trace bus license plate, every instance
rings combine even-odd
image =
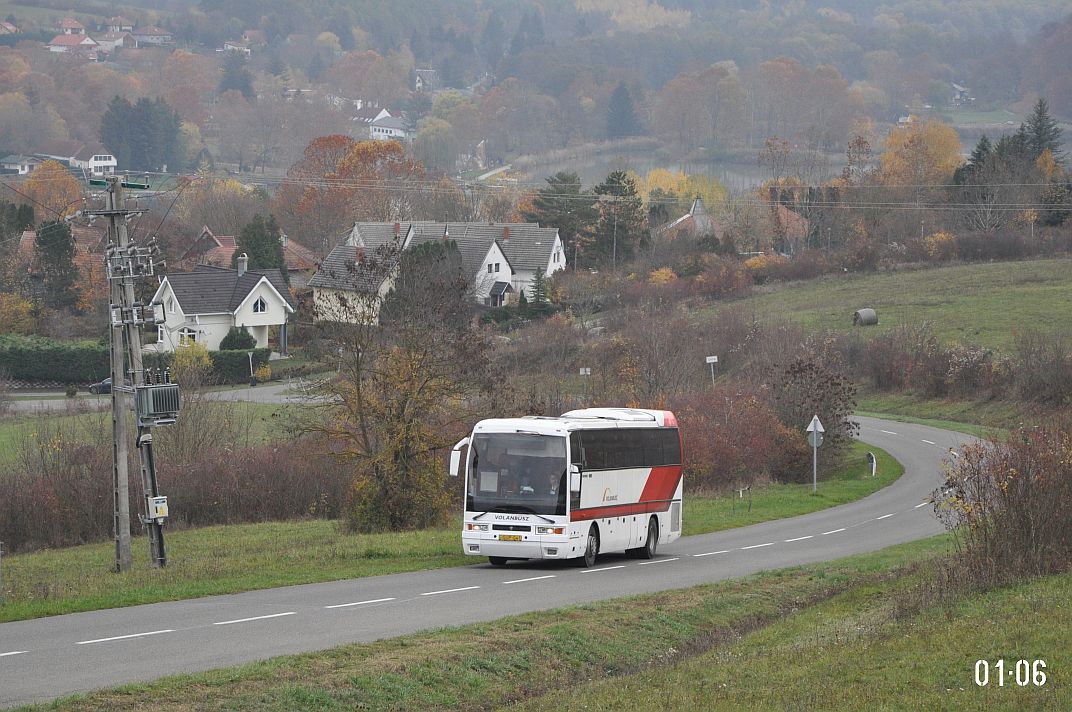
[[[511,534],[503,534],[499,536],[499,541],[522,541],[522,535]]]

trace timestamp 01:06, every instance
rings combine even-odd
[[[1046,664],[1045,660],[1035,660],[1031,661],[1024,659],[1013,661],[997,660],[992,663],[984,658],[976,661],[974,671],[974,679],[977,686],[984,687],[992,683],[1000,687],[1005,686],[1007,681],[1010,686],[1014,684],[1024,688],[1030,685],[1038,687],[1043,687],[1047,683]]]

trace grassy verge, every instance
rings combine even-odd
[[[883,450],[856,440],[851,446],[844,464],[834,472],[823,475],[816,494],[811,493],[811,484],[773,484],[758,488],[740,498],[737,492],[721,497],[686,497],[683,519],[683,535],[699,534],[754,524],[775,519],[797,516],[859,499],[891,483],[903,474],[903,466]],[[876,477],[872,478],[864,457],[869,450],[875,452],[878,464]]]
[[[1039,422],[1046,419],[1050,412],[1036,404],[1007,401],[991,401],[931,400],[909,394],[871,393],[859,398],[857,415],[869,415],[907,422],[914,422],[962,432],[982,437],[993,432],[1014,428],[1023,423]]]
[[[1009,588],[959,597],[950,604],[926,606],[916,614],[899,613],[889,593],[910,583],[913,577],[898,572],[888,581],[867,580],[851,574],[845,591],[744,636],[742,640],[682,661],[666,669],[653,669],[611,680],[599,680],[564,692],[558,691],[521,706],[525,709],[553,709],[573,699],[584,698],[588,710],[655,709],[677,710],[798,709],[881,709],[978,710],[1069,709],[1072,705],[1072,689],[1066,677],[1072,657],[1067,641],[1072,634],[1072,574],[1035,579]],[[1020,686],[1009,675],[999,683],[995,663],[1003,659],[1008,671],[1020,660],[1045,660],[1046,684]],[[990,683],[983,688],[975,684],[975,663],[982,658],[990,663]]]
[[[134,569],[122,574],[90,575],[86,572],[109,572],[114,562],[114,545],[104,543],[5,557],[3,562],[6,596],[0,606],[0,622],[37,617],[305,583],[352,578],[462,565],[475,562],[460,553],[460,521],[446,529],[371,535],[348,534],[334,521],[312,521],[221,526],[167,532],[169,565],[161,570],[150,568],[137,541]],[[751,512],[746,502],[729,497],[687,497],[684,517],[685,535],[699,534],[807,513],[863,497],[897,479],[904,469],[885,452],[871,447],[879,459],[879,477],[867,477],[862,455],[870,446],[856,443],[848,464],[823,481],[818,495],[810,494],[810,485],[773,485],[753,491]]]
[[[495,621],[301,655],[93,693],[27,709],[86,710],[213,710],[490,709],[517,703],[529,710],[568,708],[583,700],[587,709],[858,709],[874,706],[885,709],[1067,709],[1072,700],[1063,672],[1072,660],[1067,641],[1072,622],[1072,574],[1036,580],[1011,588],[958,598],[945,606],[925,606],[917,613],[907,613],[894,595],[929,577],[927,562],[949,549],[949,538],[942,536],[825,564],[769,572],[719,583],[511,617]],[[1009,686],[980,688],[973,683],[974,662],[980,659],[1046,659],[1050,680],[1042,688]]]

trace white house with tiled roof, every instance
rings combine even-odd
[[[173,37],[171,33],[156,26],[151,25],[135,29],[130,34],[139,47],[168,45],[173,43]]]
[[[74,18],[66,17],[59,23],[59,27],[61,34],[68,35],[86,35],[86,30],[85,26]]]
[[[98,47],[98,43],[89,36],[81,34],[61,34],[55,36],[47,45],[50,52],[55,53],[79,52],[86,53],[95,52]]]
[[[239,258],[237,270],[199,264],[192,272],[174,273],[164,276],[151,302],[159,304],[156,318],[161,319],[156,350],[172,352],[184,338],[202,343],[210,350],[218,350],[221,342],[232,327],[243,327],[255,338],[257,348],[269,347],[269,332],[273,327],[279,330],[278,351],[286,353],[288,317],[296,312],[288,289],[279,270],[247,270],[245,256]]]

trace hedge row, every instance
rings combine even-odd
[[[35,336],[2,335],[0,339],[0,371],[4,371],[12,379],[22,381],[54,381],[83,384],[101,380],[109,375],[109,350],[107,346],[94,341],[58,341]]]
[[[60,341],[34,336],[0,335],[0,370],[13,380],[31,382],[53,382],[84,384],[100,381],[110,375],[109,347],[93,341]],[[250,380],[248,350],[209,352],[213,365],[214,378],[221,383],[241,383]],[[145,367],[162,369],[170,366],[173,356],[169,353],[157,354],[145,354]],[[254,370],[269,360],[270,348],[260,348],[253,351]]]
[[[241,383],[248,382],[250,378],[250,370],[249,351],[245,350],[209,351],[213,369],[213,379],[219,383]],[[169,368],[173,360],[173,354],[169,353],[145,354],[144,364],[147,368],[160,369]],[[261,365],[269,362],[271,348],[258,348],[253,350],[253,367],[254,371]]]

